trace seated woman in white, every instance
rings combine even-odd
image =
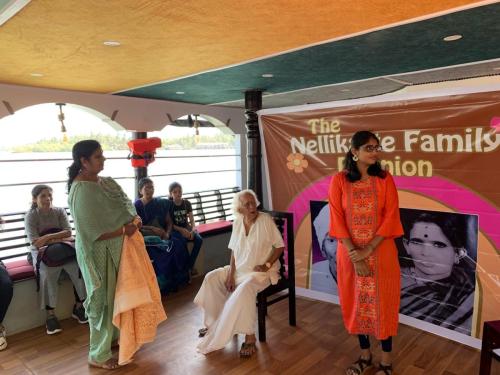
[[[244,190],[235,195],[233,202],[233,210],[235,217],[232,233],[228,247],[232,252],[230,265],[214,270],[207,274],[199,291],[193,301],[204,310],[204,324],[206,328],[200,330],[200,336],[204,336],[197,347],[198,351],[204,354],[221,349],[228,343],[235,334],[245,334],[245,342],[241,345],[240,356],[249,357],[256,351],[255,327],[257,318],[256,305],[256,295],[271,284],[276,284],[279,279],[279,263],[278,259],[284,249],[283,240],[271,216],[256,209],[259,203],[254,192],[250,190]]]

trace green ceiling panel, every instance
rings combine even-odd
[[[347,39],[307,48],[286,54],[212,72],[204,73],[177,80],[122,92],[120,95],[208,104],[237,100],[243,98],[243,91],[252,88],[258,88],[274,93],[278,93],[307,88],[442,67],[492,59],[500,57],[500,4],[497,3],[446,15],[427,20],[386,29]],[[443,37],[460,33],[464,38],[454,42],[443,42]],[[263,73],[274,73],[274,78],[262,78]],[[185,95],[177,95],[176,91],[184,91]]]

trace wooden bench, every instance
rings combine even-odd
[[[193,213],[199,233],[204,237],[212,236],[232,231],[232,201],[235,194],[240,191],[239,187],[231,187],[233,188],[218,189],[184,194],[184,197],[191,202],[193,209]],[[19,281],[35,277],[32,265],[27,261],[26,256],[29,251],[29,244],[25,233],[24,220],[25,212],[0,214],[5,222],[0,230],[0,260],[4,260],[7,269],[13,281]],[[73,227],[73,221],[69,213],[69,209],[66,208],[70,223]],[[9,249],[13,254],[5,255]],[[14,260],[9,259],[19,258]]]
[[[240,191],[240,187],[232,187],[232,188],[212,190],[183,194],[183,198],[189,200],[192,205],[194,218],[197,225],[197,229],[201,236],[205,237],[232,231],[232,222],[233,218],[232,211],[232,202],[235,194]]]
[[[34,278],[35,276],[33,266],[28,263],[26,256],[29,251],[29,244],[25,233],[24,220],[25,212],[16,212],[12,213],[0,214],[4,222],[0,231],[0,260],[3,260],[9,274],[14,282]],[[6,251],[11,250],[12,254],[6,256]],[[22,259],[9,260],[11,259],[23,257]]]

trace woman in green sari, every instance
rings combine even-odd
[[[87,290],[87,297],[84,304],[89,320],[90,332],[89,365],[113,370],[118,367],[117,359],[113,358],[111,350],[112,342],[118,338],[118,331],[112,323],[115,292],[124,236],[131,236],[139,228],[132,222],[136,217],[135,208],[121,188],[112,178],[97,176],[103,169],[105,160],[100,144],[94,140],[84,140],[75,144],[72,149],[73,163],[68,169],[69,173],[68,185],[70,210],[74,220],[76,232],[76,248],[77,258]]]

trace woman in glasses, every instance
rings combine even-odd
[[[353,135],[350,149],[345,158],[344,169],[332,178],[329,191],[330,217],[330,236],[337,238],[339,244],[337,254],[337,278],[340,302],[344,323],[348,332],[358,336],[361,353],[358,360],[346,369],[346,375],[362,375],[372,364],[369,336],[373,336],[382,342],[382,357],[375,375],[392,375],[392,337],[397,334],[400,291],[400,272],[397,249],[393,239],[402,235],[403,231],[399,216],[398,194],[392,176],[381,168],[379,161],[379,154],[381,150],[377,136],[370,131],[359,131]]]
[[[419,211],[407,220],[404,220],[405,237],[402,242],[407,254],[411,257],[409,267],[402,267],[401,313],[462,333],[470,335],[474,300],[475,279],[474,274],[474,260],[469,257],[466,248],[466,236],[468,232],[466,222],[467,216],[447,213],[424,211]]]

